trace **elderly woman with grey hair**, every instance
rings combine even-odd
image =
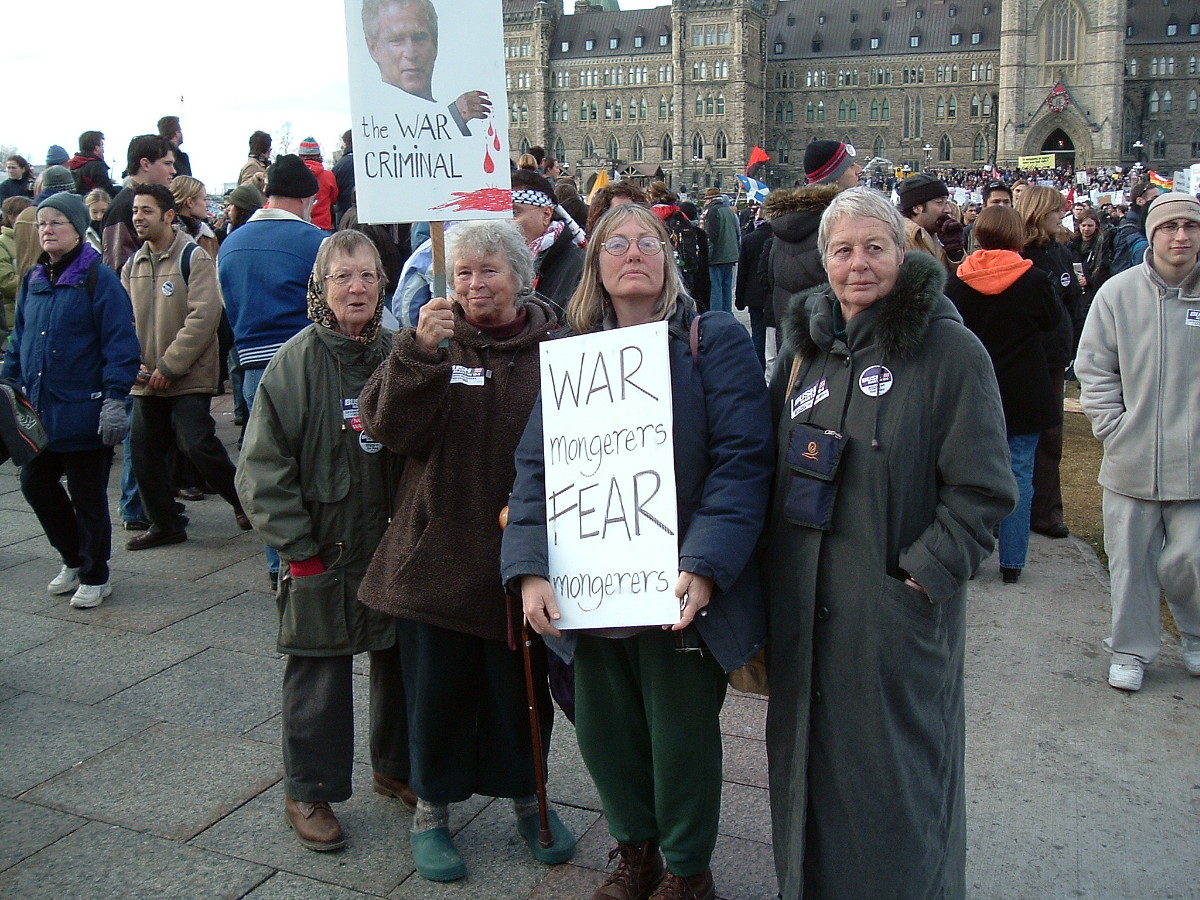
[[[539,860],[550,865],[568,860],[574,852],[575,838],[551,811],[552,847],[539,846],[534,762],[521,654],[516,641],[521,611],[508,602],[498,575],[501,519],[515,475],[514,452],[540,389],[538,346],[557,322],[550,306],[532,294],[533,263],[525,239],[512,223],[492,220],[462,223],[450,233],[447,258],[452,297],[435,297],[421,308],[417,326],[399,332],[389,357],[364,386],[359,408],[366,431],[404,458],[404,473],[394,501],[395,514],[359,592],[362,603],[396,618],[410,733],[411,785],[419,798],[412,831],[412,853],[417,870],[428,880],[453,881],[466,875],[465,863],[449,837],[449,805],[476,794],[513,798],[518,830]],[[534,682],[543,736],[549,734],[552,715],[546,683],[544,652]]]
[[[817,243],[829,282],[792,298],[780,323],[783,342],[771,388],[778,454],[772,510],[765,534],[764,575],[767,583],[771,692],[766,730],[775,856],[782,897],[961,898],[965,897],[964,664],[966,582],[994,547],[993,529],[1014,507],[1017,494],[1009,463],[1000,394],[988,354],[943,295],[945,269],[929,255],[904,249],[904,222],[882,193],[854,187],[836,196],[822,216]]]
[[[370,748],[375,789],[413,806],[415,799],[407,788],[408,750],[403,688],[395,674],[396,636],[393,620],[358,603],[358,586],[391,516],[391,499],[400,475],[400,458],[382,448],[362,426],[356,412],[358,391],[390,351],[394,335],[380,327],[385,280],[379,256],[370,240],[356,231],[340,231],[320,244],[309,285],[308,314],[313,323],[284,344],[265,370],[244,438],[236,482],[245,509],[262,541],[279,552],[284,562],[276,601],[279,613],[278,651],[286,655],[283,690],[283,736],[285,820],[305,847],[316,851],[335,850],[346,842],[330,804],[350,798],[353,761],[353,654],[370,652]]]

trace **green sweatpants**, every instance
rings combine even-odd
[[[671,872],[684,878],[708,869],[718,833],[722,779],[722,744],[719,719],[728,681],[712,655],[676,651],[672,634],[653,627],[623,640],[581,635],[575,655],[576,729],[581,753],[599,792],[612,837],[619,842],[659,841]]]

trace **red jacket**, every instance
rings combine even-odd
[[[312,223],[323,230],[330,231],[334,228],[332,217],[332,208],[339,195],[336,180],[332,172],[324,168],[323,164],[320,160],[307,158],[303,160],[318,181],[318,191],[311,215]]]

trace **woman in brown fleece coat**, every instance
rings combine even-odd
[[[549,305],[531,295],[532,262],[524,239],[510,222],[486,221],[460,224],[451,232],[447,258],[454,298],[434,298],[421,309],[418,325],[397,334],[390,357],[368,381],[359,400],[364,429],[406,460],[392,521],[367,572],[358,596],[365,605],[396,617],[410,732],[410,784],[420,799],[413,823],[412,853],[419,872],[432,881],[461,879],[467,871],[448,834],[448,805],[476,794],[514,798],[519,831],[541,862],[562,863],[574,853],[574,838],[551,812],[553,846],[540,848],[534,774],[522,662],[514,636],[521,609],[509,607],[499,575],[500,515],[515,478],[514,452],[538,394],[540,381],[537,347],[557,322]],[[537,678],[544,736],[549,734],[552,716],[544,670]]]

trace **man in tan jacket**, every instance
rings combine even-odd
[[[944,183],[930,175],[920,173],[903,180],[897,187],[900,211],[905,221],[905,250],[920,250],[936,258],[950,272],[955,271],[964,258],[964,229],[962,224],[952,216],[950,209],[949,192]]]
[[[209,408],[218,377],[217,333],[222,307],[215,266],[208,254],[174,226],[176,214],[174,197],[165,186],[146,183],[134,188],[132,224],[143,244],[122,269],[122,281],[131,298],[142,359],[141,371],[131,393],[135,396],[131,443],[132,460],[144,507],[152,523],[150,529],[127,542],[127,550],[140,550],[184,541],[186,520],[180,515],[171,486],[169,458],[172,442],[189,458],[204,479],[234,508],[237,524],[245,530],[251,526],[240,505],[233,482],[235,469],[217,436]]]

